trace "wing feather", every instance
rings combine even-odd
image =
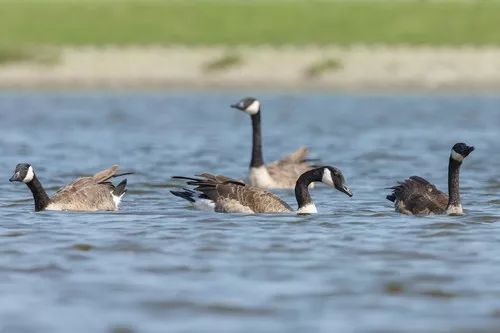
[[[269,163],[266,167],[272,178],[278,183],[283,184],[281,186],[293,188],[298,178],[305,172],[311,170],[314,166],[307,159],[309,152],[306,147],[301,147],[293,153],[287,155],[280,160]]]
[[[387,198],[395,203],[396,210],[408,214],[420,215],[433,213],[436,214],[441,214],[445,212],[448,201],[448,196],[422,177],[417,176],[413,176],[391,188],[393,191]]]
[[[207,173],[202,173],[195,178],[183,177],[188,180],[188,185],[195,186],[194,190],[202,193],[216,203],[216,210],[222,212],[241,212],[268,213],[292,211],[291,207],[277,196],[260,188],[250,186],[240,181],[219,175],[214,175]]]
[[[102,210],[107,210],[112,206],[113,210],[115,207],[111,193],[114,189],[114,185],[110,182],[108,182],[117,172],[119,168],[117,165],[113,165],[112,167],[101,171],[92,176],[78,178],[73,182],[58,190],[51,198],[52,203],[60,205],[76,205],[80,207],[106,207],[98,209]]]

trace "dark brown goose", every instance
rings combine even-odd
[[[291,189],[295,187],[295,184],[300,175],[314,167],[307,159],[308,151],[305,146],[279,160],[270,163],[265,165],[263,159],[261,125],[261,105],[259,100],[249,97],[241,100],[237,103],[230,106],[251,115],[252,125],[252,156],[249,171],[249,183],[254,186],[260,187],[266,189]]]
[[[274,194],[258,187],[248,185],[242,182],[223,176],[217,176],[206,173],[196,176],[200,178],[182,177],[177,176],[172,178],[188,180],[187,184],[196,187],[192,190],[187,188],[182,191],[171,191],[171,193],[192,203],[196,208],[207,209],[223,213],[245,213],[249,214],[262,213],[282,213],[295,211],[289,205]],[[297,214],[307,214],[318,213],[309,193],[309,185],[313,182],[322,182],[352,197],[352,193],[345,181],[344,177],[339,169],[330,166],[326,166],[307,171],[302,174],[296,182],[295,190],[295,194],[298,205]]]
[[[440,191],[432,184],[426,180],[417,176],[413,176],[406,180],[391,188],[394,191],[386,198],[394,203],[396,211],[404,214],[411,215],[445,214],[452,215],[463,215],[463,211],[460,197],[459,182],[459,176],[460,168],[464,159],[474,150],[474,147],[461,143],[457,143],[452,148],[449,160],[448,177],[448,195]]]
[[[50,198],[42,186],[30,164],[23,163],[17,165],[14,174],[10,179],[11,182],[17,181],[25,183],[31,191],[33,195],[35,203],[35,211],[49,210],[64,211],[112,211],[117,210],[120,202],[126,191],[127,180],[125,179],[116,186],[109,181],[113,178],[129,174],[131,173],[116,174],[119,168],[116,164],[110,168],[99,172],[93,176],[80,178],[59,190]]]

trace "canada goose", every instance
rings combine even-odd
[[[312,169],[313,167],[306,158],[308,154],[308,150],[304,147],[299,148],[298,150],[284,157],[283,159],[264,165],[262,149],[261,118],[261,105],[259,100],[250,97],[240,100],[238,103],[231,105],[231,107],[245,112],[251,116],[253,133],[252,154],[249,173],[249,181],[251,185],[267,189],[291,189],[295,187],[295,184],[300,175],[307,171]]]
[[[29,188],[33,195],[35,203],[35,211],[49,210],[62,211],[96,211],[100,210],[111,211],[117,210],[122,197],[126,191],[127,180],[125,179],[115,187],[110,181],[111,178],[122,176],[130,173],[117,174],[119,166],[115,165],[108,169],[99,172],[93,176],[79,178],[70,184],[60,189],[51,197],[48,196],[37,177],[32,166],[26,163],[23,163],[16,166],[13,176],[10,178],[10,182],[16,181],[25,183]]]
[[[448,195],[440,191],[432,184],[426,180],[417,176],[413,176],[406,180],[391,188],[393,193],[387,196],[387,199],[394,202],[396,211],[404,214],[411,215],[445,214],[452,215],[463,215],[463,211],[460,198],[459,185],[459,173],[463,160],[474,150],[474,146],[468,146],[463,143],[457,143],[452,147],[449,160],[448,177]]]
[[[174,176],[175,179],[183,179],[188,180],[187,184],[196,187],[192,190],[186,189],[183,191],[171,191],[171,193],[189,201],[198,208],[204,208],[223,213],[246,213],[250,214],[261,213],[276,213],[293,212],[293,209],[276,195],[258,187],[251,186],[239,181],[222,176],[217,176],[207,173],[203,173],[195,178]],[[313,182],[322,182],[337,189],[351,197],[353,195],[346,183],[344,177],[339,169],[330,166],[326,166],[307,171],[300,176],[296,183],[295,190],[295,194],[298,205],[297,214],[308,214],[317,213],[317,210],[310,196],[308,186]]]

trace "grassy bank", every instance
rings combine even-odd
[[[204,45],[221,44],[231,45],[238,44],[269,44],[273,45],[290,44],[300,45],[309,44],[390,44],[469,45],[500,44],[500,2],[496,1],[395,1],[277,1],[209,1],[205,0],[163,1],[69,1],[24,0],[20,1],[0,1],[0,45],[20,45],[33,44],[56,45],[75,44],[79,45],[168,44]]]

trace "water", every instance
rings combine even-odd
[[[500,327],[500,278],[499,151],[500,97],[486,96],[403,94],[259,94],[263,102],[264,154],[268,161],[305,144],[311,148],[313,156],[342,169],[355,197],[351,198],[321,185],[312,192],[320,213],[315,216],[252,216],[206,213],[192,210],[180,199],[169,195],[170,177],[208,171],[240,178],[245,175],[250,156],[250,121],[247,115],[227,107],[242,96],[236,92],[93,92],[7,92],[0,93],[0,193],[0,332],[403,332],[441,332],[498,331]],[[31,196],[24,184],[7,182],[17,162],[31,162],[49,193],[81,174],[89,174],[116,163],[137,174],[129,177],[129,190],[119,213],[34,213]],[[424,176],[446,191],[447,162],[450,146],[459,140],[477,146],[462,168],[462,197],[467,216],[404,217],[394,212],[383,189],[412,174]],[[279,191],[285,200],[296,206],[292,191]]]

